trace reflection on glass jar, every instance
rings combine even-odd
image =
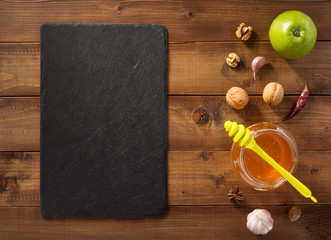
[[[284,184],[286,180],[272,167],[263,159],[253,151],[244,147],[240,147],[238,143],[233,143],[231,151],[231,158],[233,166],[238,175],[242,178],[243,181],[252,187],[257,190],[267,190],[277,188]],[[295,141],[292,135],[282,127],[275,124],[263,122],[252,125],[248,127],[254,137],[257,144],[277,162],[284,168],[292,174],[294,173],[298,163],[298,149]]]

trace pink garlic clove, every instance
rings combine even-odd
[[[254,211],[248,214],[247,219],[247,228],[251,231],[256,235],[264,235],[268,233],[268,232],[272,230],[274,221],[271,216],[270,212],[264,209],[255,209]]]
[[[252,62],[252,68],[254,79],[255,81],[256,79],[256,75],[259,71],[264,65],[268,64],[268,62],[264,57],[260,56],[256,57],[255,57]]]

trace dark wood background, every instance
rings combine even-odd
[[[136,1],[30,0],[0,0],[0,239],[242,239],[330,239],[331,231],[331,81],[331,1],[276,1],[206,0],[196,1],[162,0]],[[40,110],[39,95],[40,69],[39,30],[42,23],[159,23],[168,27],[169,37],[169,159],[168,187],[169,203],[169,214],[163,217],[129,218],[74,218],[46,219],[41,217],[39,209],[39,140]],[[247,125],[258,122],[267,121],[277,123],[290,112],[304,86],[304,81],[308,82],[312,94],[305,109],[298,116],[282,125],[294,135],[300,151],[300,161],[295,176],[310,188],[319,202],[315,204],[304,198],[287,183],[279,189],[267,192],[258,192],[243,184],[232,168],[229,153],[231,142],[223,130],[223,123],[230,119]],[[300,10],[311,16],[317,26],[318,40],[313,50],[305,57],[295,60],[287,60],[279,56],[272,48],[268,39],[268,30],[273,19],[282,12],[293,9]],[[270,211],[275,221],[274,229],[266,236],[256,237],[246,229],[246,215],[256,208],[265,208]],[[264,103],[261,96],[264,86],[271,81],[277,81],[284,86],[286,96],[279,106],[271,108]],[[249,104],[243,111],[232,110],[225,101],[225,94],[231,86],[244,87],[250,95]],[[250,62],[257,55],[265,56],[271,64],[264,67],[261,79],[253,82]],[[248,44],[237,40],[235,35],[236,27],[242,22],[251,25],[255,32]],[[243,67],[233,71],[224,64],[224,60],[229,52],[236,52],[242,57]],[[226,194],[229,188],[239,186],[246,198],[238,207],[228,200]],[[297,222],[291,223],[287,215],[289,208],[295,205],[302,206],[302,216]]]

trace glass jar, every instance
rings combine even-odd
[[[277,188],[286,182],[286,179],[284,178],[264,160],[253,151],[244,147],[246,146],[240,147],[238,143],[233,143],[231,150],[231,159],[234,169],[244,182],[255,189],[264,191]],[[258,145],[281,165],[292,174],[293,174],[298,164],[298,149],[295,141],[292,135],[287,130],[280,126],[272,123],[263,122],[252,125],[248,127],[255,139]]]

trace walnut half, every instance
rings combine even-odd
[[[246,27],[245,24],[246,23],[241,23],[239,27],[237,28],[236,35],[238,38],[244,41],[250,40],[249,39],[251,36],[253,29],[251,26]]]
[[[230,67],[235,68],[239,65],[240,61],[240,57],[235,53],[230,53],[226,59],[226,62]]]

